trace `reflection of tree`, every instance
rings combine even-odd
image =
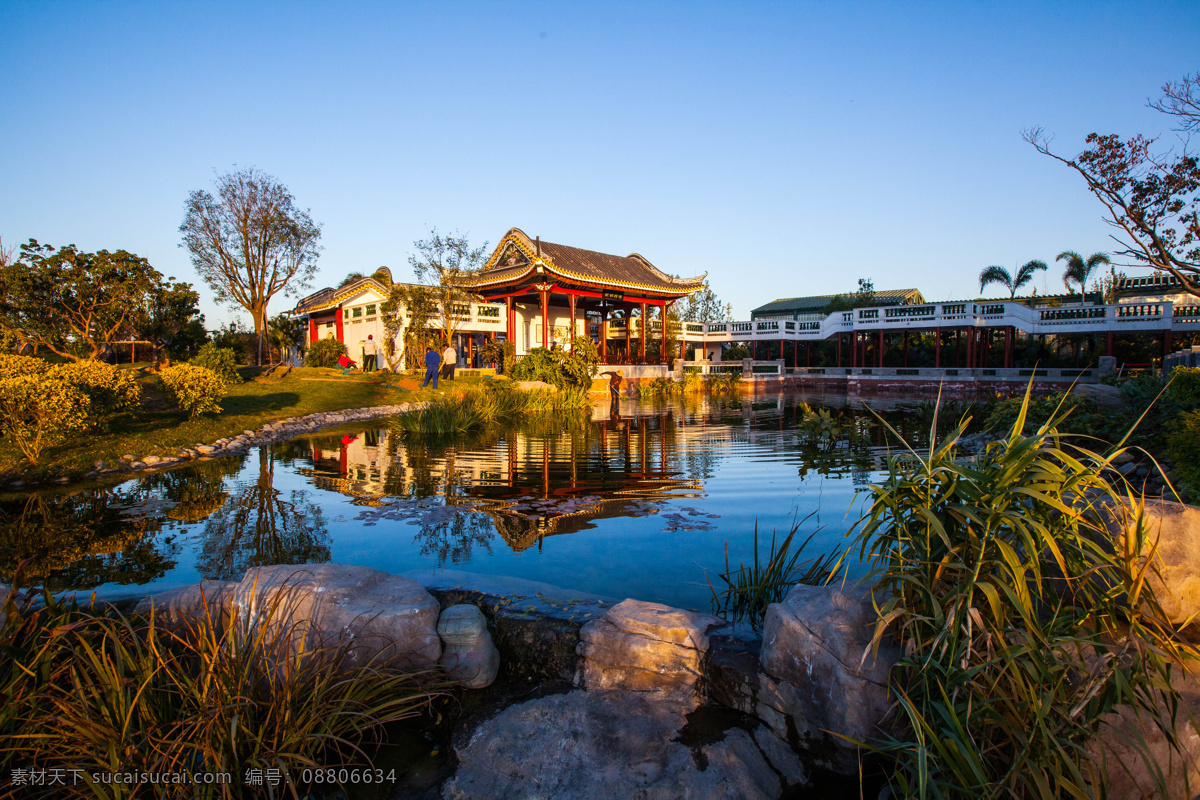
[[[26,572],[27,579],[55,591],[91,588],[104,583],[142,584],[158,579],[175,565],[176,544],[156,538],[162,524],[151,517],[130,518],[120,513],[140,487],[135,486],[130,489],[114,488],[96,489],[58,497],[30,496],[21,501],[0,504],[0,576],[9,581],[19,561],[30,559]]]
[[[185,523],[199,522],[217,511],[229,496],[224,479],[240,471],[242,459],[223,458],[205,462],[196,462],[187,466],[152,474],[143,479],[140,487],[145,491],[160,491],[163,497],[176,504],[166,511],[166,516],[170,519]]]
[[[274,473],[273,448],[259,447],[259,477],[252,483],[241,484],[231,499],[208,519],[202,534],[203,539],[196,567],[205,578],[229,580],[240,577],[248,568],[270,564],[298,564],[329,561],[331,557],[328,531],[320,508],[308,500],[308,491],[294,489],[287,500],[273,485]]]
[[[486,514],[475,512],[455,512],[449,518],[431,522],[423,522],[414,540],[420,547],[420,554],[437,556],[438,566],[444,566],[447,562],[458,563],[469,561],[476,546],[482,547],[490,554],[493,531],[491,521]]]

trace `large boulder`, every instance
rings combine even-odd
[[[437,627],[437,632],[445,646],[439,663],[451,678],[467,688],[477,689],[487,687],[495,680],[499,667],[499,653],[489,633],[485,617],[477,606],[470,604],[457,604],[442,610]]]
[[[1200,734],[1196,731],[1200,720],[1200,687],[1196,678],[1176,669],[1172,677],[1174,688],[1180,692],[1182,699],[1175,714],[1172,734],[1179,746],[1178,751],[1171,746],[1166,735],[1158,726],[1147,710],[1124,706],[1106,717],[1090,748],[1095,757],[1102,758],[1108,780],[1107,797],[1111,800],[1142,800],[1149,797],[1200,798]],[[1160,700],[1158,712],[1169,719],[1167,704]],[[1158,793],[1161,785],[1167,789],[1165,796]]]
[[[1150,541],[1157,541],[1159,576],[1151,578],[1151,584],[1164,610],[1173,622],[1180,623],[1194,619],[1200,620],[1200,508],[1160,499],[1146,499],[1144,516]]]
[[[655,693],[688,703],[697,701],[696,684],[702,673],[701,662],[708,648],[708,632],[727,623],[711,615],[687,611],[655,603],[627,599],[608,610],[604,615],[585,624],[580,630],[581,682],[588,690],[611,690],[620,689]]]
[[[900,655],[892,644],[884,642],[875,656],[869,650],[877,616],[871,603],[839,586],[798,586],[794,587],[781,603],[769,605],[765,619],[760,660],[762,673],[754,712],[784,738],[793,730],[801,741],[793,743],[812,749],[822,742],[842,748],[831,752],[826,766],[838,770],[853,769],[856,761],[852,756],[854,745],[842,737],[865,742],[884,731],[891,703],[887,689],[888,672]]]
[[[177,625],[186,622],[193,624],[212,622],[218,631],[222,630],[228,622],[230,609],[237,583],[232,581],[203,581],[203,582],[170,589],[139,600],[134,608],[135,613],[148,614],[153,610],[157,619],[171,625]]]
[[[683,729],[687,721],[683,707],[639,692],[576,691],[537,699],[513,706],[479,725],[464,741],[456,743],[458,771],[442,788],[445,800],[486,800],[508,798],[531,800],[673,800],[678,797],[699,800],[776,798],[781,795],[784,780],[802,783],[807,779],[797,756],[761,725],[753,733],[733,727],[694,744],[684,742]]]
[[[403,667],[427,668],[437,664],[441,650],[437,629],[439,603],[417,582],[366,567],[335,564],[315,564],[302,566],[276,565],[248,570],[234,592],[234,610],[246,623],[271,625],[279,634],[290,636],[295,649],[351,642],[351,661],[379,656]]]

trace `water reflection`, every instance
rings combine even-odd
[[[449,443],[394,433],[384,424],[314,435],[260,449],[248,456],[213,459],[109,487],[0,502],[0,570],[6,578],[20,559],[31,558],[30,576],[56,590],[101,587],[101,593],[131,593],[137,584],[180,585],[203,578],[236,579],[249,567],[269,563],[358,562],[394,572],[451,566],[541,580],[613,596],[638,596],[692,607],[708,602],[702,572],[721,567],[726,540],[733,560],[748,559],[752,531],[783,530],[813,510],[825,516],[819,547],[839,547],[856,491],[883,470],[889,450],[885,430],[860,408],[841,407],[843,427],[854,435],[819,436],[804,428],[802,398],[784,395],[727,402],[699,397],[654,404],[623,401],[577,417],[546,419]],[[886,415],[906,436],[921,439],[909,415],[893,409]]]

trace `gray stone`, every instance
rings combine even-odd
[[[696,703],[696,685],[701,673],[701,662],[708,649],[708,631],[726,625],[724,621],[710,615],[686,611],[659,604],[627,599],[607,611],[601,618],[590,621],[581,629],[582,683],[588,690],[608,690],[619,689],[659,693],[687,703]]]
[[[542,381],[516,381],[515,383],[518,388],[526,390],[558,391],[558,387],[552,384]]]
[[[1174,623],[1181,623],[1193,619],[1200,619],[1200,507],[1182,504],[1162,499],[1153,500],[1147,499],[1144,508],[1144,519],[1150,543],[1157,542],[1158,575],[1152,575],[1150,582],[1163,609]]]
[[[781,736],[787,736],[789,717],[801,736],[815,741],[829,734],[828,742],[844,749],[844,753],[833,752],[828,765],[834,769],[853,769],[852,747],[838,735],[864,742],[884,732],[891,702],[887,690],[888,671],[899,657],[894,645],[884,641],[876,658],[869,651],[877,615],[870,603],[838,586],[797,586],[793,588],[783,602],[770,605],[765,618],[760,662],[762,670],[756,713]]]
[[[1076,396],[1093,400],[1103,409],[1120,409],[1126,404],[1119,387],[1102,384],[1076,384],[1071,391]]]
[[[1174,734],[1179,745],[1178,751],[1171,747],[1166,737],[1146,710],[1123,706],[1105,718],[1098,733],[1089,746],[1091,753],[1104,760],[1108,782],[1107,797],[1111,800],[1141,800],[1152,797],[1193,798],[1200,796],[1200,737],[1192,720],[1200,720],[1200,689],[1195,678],[1187,676],[1177,668],[1172,675],[1173,685],[1182,695],[1182,702],[1174,720]],[[1159,778],[1165,786],[1166,794],[1158,794]],[[1159,710],[1165,712],[1165,708],[1160,699]]]
[[[499,653],[489,633],[485,617],[476,605],[460,604],[448,607],[442,611],[438,621],[437,632],[444,646],[439,663],[451,678],[467,688],[476,689],[487,687],[494,682],[499,668]]]
[[[238,583],[233,581],[204,581],[199,584],[193,584],[165,591],[140,599],[134,609],[136,613],[147,614],[153,609],[159,619],[171,624],[178,624],[186,620],[192,623],[204,622],[208,617],[222,630],[228,622],[231,603]]]
[[[146,468],[148,465],[140,461],[134,461],[128,465],[132,469],[137,470]]]
[[[739,728],[728,729],[720,741],[691,748],[675,740],[686,719],[678,704],[659,702],[640,692],[573,692],[541,698],[513,706],[479,725],[466,740],[455,744],[459,765],[457,773],[443,786],[442,797],[448,800],[519,798],[526,800],[651,800],[742,798],[749,800],[779,797],[783,785],[750,734]]]
[[[413,581],[366,567],[335,564],[316,564],[304,566],[278,565],[248,570],[235,591],[235,610],[252,624],[267,624],[291,637],[295,648],[328,645],[350,640],[352,661],[377,656],[407,667],[428,668],[437,663],[441,649],[436,627],[440,607],[424,588]]]
[[[153,465],[158,463],[164,459],[154,455],[149,455],[142,458],[141,461],[146,465]]]

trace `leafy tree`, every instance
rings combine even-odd
[[[180,230],[196,271],[212,289],[218,301],[246,309],[253,319],[257,342],[257,363],[262,365],[263,343],[268,326],[267,305],[276,294],[291,295],[306,287],[314,274],[320,249],[321,226],[313,221],[308,211],[297,208],[293,197],[286,187],[273,177],[251,167],[220,175],[215,182],[215,195],[205,190],[192,191],[185,204],[185,215]]]
[[[989,285],[993,283],[999,284],[1010,291],[1010,298],[1015,298],[1017,291],[1032,280],[1036,271],[1046,271],[1048,268],[1044,261],[1034,259],[1027,262],[1018,269],[1015,275],[1010,274],[1006,268],[996,265],[990,266],[981,271],[979,276],[981,293]]]
[[[822,311],[827,314],[837,311],[846,311],[858,308],[876,306],[876,299],[873,279],[865,278],[858,278],[858,289],[854,294],[834,296]]]
[[[278,353],[279,363],[281,363],[304,343],[305,325],[302,320],[290,317],[285,314],[278,314],[270,320],[269,324],[271,345]]]
[[[419,253],[408,258],[416,280],[433,304],[432,318],[435,326],[441,329],[443,344],[448,344],[462,324],[464,318],[455,313],[456,307],[467,306],[476,299],[469,289],[476,275],[482,270],[487,258],[487,242],[473,249],[467,237],[456,232],[443,235],[434,227],[427,238],[413,243]],[[424,318],[413,313],[414,326]],[[421,301],[414,295],[421,294],[415,290],[410,293],[414,301]]]
[[[208,342],[200,348],[197,354],[189,362],[192,366],[202,367],[215,373],[226,386],[241,384],[243,381],[240,374],[237,370],[237,358],[233,349],[221,347],[213,342]]]
[[[1121,246],[1116,255],[1132,259],[1135,264],[1166,271],[1181,281],[1185,291],[1200,298],[1200,161],[1184,147],[1183,152],[1152,153],[1156,139],[1137,135],[1125,140],[1114,134],[1091,133],[1084,140],[1089,147],[1071,159],[1050,151],[1050,139],[1040,127],[1026,130],[1023,137],[1040,152],[1076,171],[1105,209],[1105,221],[1119,231],[1113,238]],[[1162,99],[1149,105],[1177,119],[1180,131],[1190,132],[1200,129],[1200,73],[1184,77],[1179,84],[1166,83]]]
[[[0,318],[4,327],[22,342],[45,347],[61,357],[77,360],[93,359],[111,348],[111,344],[128,333],[138,310],[161,285],[162,275],[145,259],[123,250],[85,253],[70,245],[57,249],[32,239],[21,247],[21,256],[6,265],[0,273]]]
[[[678,318],[683,322],[704,323],[728,321],[732,319],[732,309],[730,304],[722,304],[719,298],[711,288],[706,279],[702,288],[688,296],[678,314]]]
[[[338,288],[340,288],[351,284],[366,277],[362,272],[354,271],[346,275],[346,276],[339,284]]]
[[[1092,274],[1102,264],[1112,264],[1105,253],[1094,253],[1085,259],[1074,251],[1064,251],[1056,257],[1056,261],[1065,261],[1067,265],[1063,275],[1064,286],[1073,294],[1072,285],[1079,284],[1081,296],[1086,293],[1086,285]]]
[[[164,351],[182,355],[199,347],[195,342],[198,327],[203,340],[203,316],[199,312],[199,296],[190,283],[176,281],[173,277],[159,283],[146,293],[132,315],[131,328],[136,337],[152,343],[155,363],[159,362]]]
[[[321,367],[328,368],[336,366],[340,357],[347,354],[346,346],[340,341],[332,337],[319,339],[311,344],[305,356],[304,365],[310,367]]]

